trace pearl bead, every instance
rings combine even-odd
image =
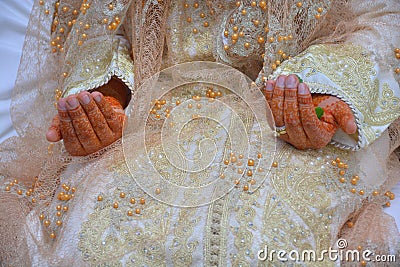
[[[253,185],[257,182],[253,179],[251,179],[250,182],[251,185]]]
[[[209,25],[209,23],[208,22],[204,22],[203,25],[204,27],[208,27]]]
[[[252,174],[252,170],[248,170],[247,172],[247,176],[252,176],[253,172]]]
[[[248,166],[254,166],[254,164],[255,164],[253,159],[249,159],[248,162]]]
[[[249,186],[248,185],[244,185],[243,189],[244,191],[248,191],[249,190]]]
[[[396,68],[395,71],[396,74],[400,74],[400,68]]]
[[[22,190],[17,190],[17,194],[20,195],[22,195]]]
[[[140,204],[143,204],[141,205],[145,204],[145,199],[144,198],[140,198]]]
[[[40,0],[39,3],[39,5],[44,5],[44,1],[42,0]]]
[[[73,10],[73,15],[77,15],[78,14],[78,10]]]
[[[315,17],[316,19],[320,19],[322,17],[321,14],[316,14]]]
[[[196,34],[198,33],[198,30],[195,28],[193,28],[193,33]]]
[[[156,188],[155,192],[156,194],[160,194],[161,193],[161,189],[160,188]]]
[[[113,204],[113,208],[117,209],[119,206],[118,202],[116,202]]]
[[[251,4],[252,7],[254,7],[258,4],[257,3],[256,1],[252,1]]]
[[[32,198],[31,201],[32,203],[36,203],[36,199],[34,198]]]
[[[234,156],[231,157],[231,162],[234,163],[238,162],[237,161],[237,158]]]
[[[130,209],[127,213],[128,216],[133,216],[133,213]]]
[[[45,12],[46,16],[47,15],[51,12],[50,11],[46,9]]]
[[[188,8],[190,6],[186,3],[184,3],[184,8]]]
[[[178,99],[176,102],[176,105],[179,105],[181,103]]]
[[[245,49],[249,49],[250,45],[250,43],[245,42],[244,45]]]
[[[347,225],[350,229],[351,228],[354,226],[354,223],[352,222],[348,222]]]
[[[345,183],[345,179],[346,178],[342,177],[338,180],[342,183]]]
[[[400,53],[400,48],[395,48],[394,51],[396,53]]]
[[[236,5],[238,8],[241,4],[241,2],[239,1],[238,2],[237,0]]]
[[[243,9],[241,12],[242,15],[246,15],[247,13],[246,9]]]
[[[100,194],[97,198],[98,201],[102,201],[103,199],[103,198]]]
[[[60,211],[58,211],[57,213],[56,211],[56,216],[59,217],[62,215]]]
[[[319,13],[322,13],[323,11],[323,7],[322,9],[321,7],[317,9],[318,14]]]
[[[40,214],[39,217],[40,220],[43,220],[45,216],[42,214]]]
[[[109,10],[113,10],[114,8],[113,4],[109,4],[108,6]]]
[[[57,205],[56,208],[57,211],[60,211],[62,209],[61,205]]]
[[[225,51],[229,50],[229,46],[228,45],[224,45],[224,49]]]
[[[266,1],[260,1],[259,5],[261,9],[262,7],[263,9],[267,7],[267,5]]]
[[[57,220],[56,223],[57,226],[61,226],[62,224],[63,223],[59,220]]]
[[[194,5],[194,8],[198,8],[199,6],[199,4],[198,3],[194,3],[193,7]]]
[[[297,2],[296,6],[300,8],[300,6],[301,8],[303,4],[301,3],[303,2]]]
[[[190,17],[189,17],[185,20],[189,23],[193,22],[192,21],[192,18]]]
[[[364,190],[360,190],[359,193],[360,195],[364,195],[365,191],[364,193]]]
[[[259,21],[257,20],[253,20],[253,24],[257,27],[259,26]]]
[[[205,14],[204,13],[200,13],[200,15],[198,15],[202,18],[205,18]]]
[[[224,32],[224,36],[227,37],[229,36],[229,33],[226,29]]]
[[[373,196],[378,196],[379,194],[379,192],[375,190],[374,192],[373,190]]]
[[[68,75],[68,73],[67,72],[63,72],[62,75],[63,77],[67,77]]]
[[[70,7],[65,6],[61,9],[65,12],[68,12],[69,8]]]
[[[339,175],[345,175],[345,171],[344,170],[340,170],[339,173]]]
[[[390,202],[386,202],[385,204],[388,208],[389,206],[390,208],[391,204]]]
[[[50,221],[48,220],[46,220],[43,222],[44,226],[48,227],[50,225]]]
[[[362,260],[361,262],[361,266],[366,266],[367,262],[366,264],[366,261]]]
[[[138,207],[135,211],[136,214],[140,214],[141,212],[139,208]]]
[[[356,194],[356,190],[357,189],[354,188],[350,189],[350,192],[354,194],[355,192]]]
[[[242,31],[239,32],[239,37],[244,37],[244,32]]]
[[[225,178],[225,174],[222,173],[220,176],[220,179],[224,179]]]
[[[238,174],[243,174],[243,169],[239,168],[238,170]]]
[[[272,167],[278,167],[278,162],[274,161],[272,164]]]
[[[123,192],[120,193],[120,198],[125,198],[125,193]]]
[[[393,193],[391,193],[389,197],[390,200],[394,200],[395,198],[395,194]]]
[[[50,236],[50,238],[54,239],[56,237],[55,233],[51,233]]]
[[[234,26],[233,29],[234,32],[237,32],[238,31],[238,27],[236,26]]]
[[[400,53],[396,53],[396,58],[399,59],[400,59]]]
[[[269,37],[268,40],[270,43],[274,42],[275,38],[274,40],[274,37]]]
[[[229,164],[229,160],[225,159],[227,160],[224,160],[224,164],[227,165]]]
[[[264,43],[264,41],[265,41],[263,37],[259,36],[257,39],[257,42],[260,44]]]
[[[67,212],[68,210],[68,206],[64,206],[63,209],[64,212]]]
[[[240,184],[240,180],[236,179],[235,178],[235,182],[234,180],[235,185],[239,185]]]
[[[357,185],[357,179],[353,178],[351,180],[351,184],[353,185]]]
[[[136,202],[135,198],[131,198],[130,201],[131,204],[135,204]]]
[[[262,158],[262,154],[260,153],[258,153],[257,157],[258,159]]]

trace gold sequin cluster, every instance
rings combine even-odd
[[[40,221],[41,221],[42,225],[45,229],[49,229],[50,235],[49,233],[50,238],[56,238],[56,233],[57,229],[63,225],[63,220],[64,215],[69,209],[69,201],[75,197],[76,187],[71,187],[66,184],[62,184],[60,192],[57,194],[57,198],[58,202],[56,204],[53,211],[50,210],[49,214],[40,213],[39,217]]]
[[[358,189],[354,188],[359,184],[360,179],[358,175],[350,175],[351,178],[347,180],[345,176],[348,168],[348,164],[344,163],[340,158],[336,158],[336,159],[331,161],[331,165],[337,167],[338,170],[339,182],[345,184],[346,182],[351,184],[350,192],[354,194],[358,193],[361,196],[367,193],[365,189]],[[387,206],[390,206],[390,200],[394,200],[395,196],[395,194],[389,191],[385,192],[379,192],[378,190],[374,190],[371,192],[372,196],[376,197],[378,196],[382,196],[386,197],[388,201],[384,204]]]
[[[132,195],[121,191],[118,196],[116,200],[110,200],[110,203],[114,209],[119,210],[117,209],[122,209],[126,210],[126,214],[129,218],[135,215],[140,215],[146,203],[146,199],[144,197],[136,198]],[[100,193],[97,197],[97,202],[101,202],[105,201],[104,196]],[[161,193],[161,189],[156,187],[155,192],[157,195]]]
[[[394,50],[395,56],[396,58],[400,60],[400,48],[395,48]],[[397,74],[400,74],[400,69],[398,66],[395,70],[396,75]]]
[[[234,152],[230,152],[229,157],[223,161],[224,165],[232,167],[236,169],[237,174],[245,176],[247,178],[245,184],[241,186],[241,180],[239,179],[234,180],[235,187],[237,188],[241,187],[245,191],[249,191],[257,182],[254,177],[255,174],[264,172],[264,169],[261,167],[257,167],[256,161],[262,159],[262,154],[260,153],[257,154],[257,160],[251,158],[247,159],[247,165],[243,154],[236,155]],[[219,175],[220,179],[225,179],[226,175],[223,173]],[[272,163],[273,168],[278,166],[277,162]]]
[[[158,119],[160,119],[169,118],[174,107],[178,106],[181,104],[181,100],[177,100],[174,102],[168,103],[167,100],[163,99],[156,99],[152,102],[153,108],[149,111],[153,118]],[[208,88],[206,93],[205,96],[197,95],[193,95],[191,98],[198,104],[189,103],[186,108],[192,109],[193,107],[197,107],[197,109],[201,109],[202,107],[201,103],[199,103],[202,98],[203,97],[207,98],[209,102],[213,102],[216,99],[222,96],[222,92],[218,91],[214,91],[212,87]],[[194,118],[198,117],[195,114],[193,118]]]

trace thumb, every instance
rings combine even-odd
[[[334,109],[332,113],[338,125],[344,132],[348,134],[352,134],[356,133],[357,129],[357,125],[356,124],[354,115],[351,109],[350,108],[344,101],[340,100],[335,105]]]
[[[60,127],[60,122],[59,117],[57,114],[53,119],[51,125],[48,130],[46,134],[46,139],[50,142],[56,142],[61,140],[62,138]]]

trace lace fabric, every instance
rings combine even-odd
[[[125,262],[150,264],[159,256],[158,265],[164,265],[163,260],[185,265],[204,261],[207,265],[256,263],[254,250],[263,248],[259,229],[266,229],[262,234],[272,243],[279,233],[288,235],[291,239],[283,237],[277,247],[290,248],[324,247],[332,243],[339,234],[339,230],[353,212],[358,209],[356,228],[340,231],[340,236],[361,244],[367,237],[385,252],[396,249],[395,229],[391,221],[377,215],[383,200],[370,197],[374,189],[384,192],[397,182],[400,168],[392,153],[399,145],[398,121],[394,122],[382,136],[361,153],[350,154],[332,147],[313,153],[297,151],[286,145],[279,146],[280,158],[294,165],[283,167],[266,186],[274,185],[267,195],[237,196],[233,195],[215,202],[211,206],[196,211],[170,210],[158,203],[143,209],[143,220],[130,225],[122,212],[114,213],[113,202],[121,192],[119,187],[132,189],[135,194],[141,196],[146,195],[136,188],[122,158],[122,148],[119,142],[87,157],[78,158],[67,155],[60,143],[49,148],[45,138],[45,130],[57,110],[52,108],[60,91],[68,85],[72,68],[80,62],[97,57],[112,49],[118,28],[123,31],[131,45],[135,88],[164,67],[197,59],[219,61],[230,65],[246,73],[260,84],[284,61],[314,44],[352,42],[368,49],[385,73],[391,73],[396,63],[393,53],[394,40],[399,40],[398,31],[388,22],[399,20],[393,15],[384,16],[384,21],[376,20],[380,7],[398,9],[398,2],[391,1],[303,1],[300,7],[296,1],[266,1],[267,10],[252,6],[252,1],[241,1],[238,7],[235,1],[136,1],[119,0],[107,1],[49,0],[44,2],[37,0],[32,11],[12,104],[12,119],[19,136],[1,144],[0,173],[7,182],[18,179],[19,186],[29,188],[34,183],[34,193],[24,197],[5,192],[1,192],[1,234],[1,259],[6,263],[24,266],[31,264],[54,265],[77,265],[111,263],[120,264],[120,260],[111,259],[110,252],[126,254]],[[312,210],[316,201],[308,198],[307,185],[318,191],[327,183],[310,161],[322,168],[337,155],[362,164],[353,166],[365,182],[356,189],[368,188],[364,196],[351,195],[348,188],[335,181],[334,187],[341,190],[321,191],[320,209],[326,212],[331,205],[336,207],[337,214],[331,222],[328,213],[320,220],[317,215],[309,212],[311,220],[301,217],[302,205]],[[136,95],[140,121],[147,114],[149,102],[159,96],[156,89]],[[61,228],[54,223],[48,228],[42,226],[39,215],[43,214],[53,222],[59,217],[55,212],[59,203],[69,211],[63,215]],[[126,233],[135,239],[126,238],[124,244],[108,239],[104,250],[95,250],[101,246],[103,233]],[[59,193],[64,192],[63,184],[77,188],[73,199],[57,200]],[[94,40],[104,43],[103,49],[81,54],[81,50]],[[35,257],[21,259],[15,264],[15,251],[30,251]],[[95,199],[99,193],[110,198],[107,204],[98,204]],[[268,223],[262,224],[261,216],[283,227],[272,227]],[[163,246],[173,248],[172,256],[163,254]],[[149,242],[160,246],[151,256]],[[56,230],[58,239],[52,240],[48,235]],[[297,193],[297,198],[285,198],[291,193],[290,189]],[[335,199],[343,193],[350,198],[344,200]],[[301,246],[292,240],[302,240],[307,245]],[[205,232],[203,225],[210,226],[204,237],[199,234]],[[320,174],[322,180],[314,180],[315,172]],[[367,199],[377,203],[363,204],[363,200]],[[240,35],[244,34],[234,43],[234,34]],[[290,174],[295,174],[298,180],[290,180]],[[157,132],[157,122],[154,122],[153,134]],[[96,232],[99,221],[104,228]],[[129,242],[134,242],[137,248],[130,248]],[[319,159],[318,153],[330,158]],[[370,33],[383,32],[378,37]],[[371,227],[371,219],[378,222]],[[304,183],[302,175],[310,180]],[[333,228],[330,232],[321,226]],[[175,233],[169,236],[166,229]],[[394,74],[387,74],[391,80]],[[329,167],[332,173],[337,169]],[[232,206],[240,204],[236,210]],[[207,252],[203,259],[203,249]],[[136,256],[127,253],[134,251]]]

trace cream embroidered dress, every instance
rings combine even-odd
[[[12,119],[20,137],[12,138],[1,144],[0,171],[4,184],[1,194],[0,223],[1,261],[7,265],[18,266],[216,266],[345,265],[345,261],[301,262],[261,261],[257,252],[266,247],[275,250],[314,250],[318,253],[336,245],[338,238],[346,239],[349,249],[370,250],[377,254],[394,254],[399,252],[399,234],[392,218],[382,212],[382,205],[390,205],[391,188],[400,178],[399,160],[394,151],[399,145],[400,88],[399,82],[400,6],[399,1],[290,1],[141,1],[37,0],[33,9],[12,104]],[[353,137],[338,131],[329,146],[319,150],[298,150],[268,135],[266,148],[261,151],[257,145],[260,130],[249,108],[225,89],[189,86],[161,97],[155,86],[149,92],[138,88],[160,70],[183,62],[213,61],[226,64],[249,76],[254,82],[249,87],[262,87],[265,80],[283,74],[295,73],[308,84],[312,92],[335,95],[350,105],[356,118],[358,132]],[[107,83],[114,75],[129,85],[134,97],[127,111],[129,132],[122,141],[86,157],[71,157],[63,149],[61,143],[49,146],[45,139],[45,130],[56,112],[53,105],[60,97],[95,88]],[[170,119],[166,109],[182,108],[170,120],[177,123],[194,109],[206,103],[196,101],[197,95],[208,100],[212,94],[238,106],[237,115],[215,105],[216,115],[225,127],[220,127],[211,120],[198,119],[183,128],[184,134],[177,144],[188,155],[196,155],[201,138],[213,139],[217,151],[211,165],[202,172],[185,172],[172,162],[175,136],[169,134],[160,142],[161,123]],[[219,195],[220,191],[206,191],[214,200],[197,206],[192,200],[201,198],[202,191],[176,191],[153,178],[158,176],[181,187],[189,182],[201,188],[207,179],[225,168],[232,174],[224,177],[232,186],[228,193]],[[154,98],[166,100],[160,110],[146,118],[150,126],[148,135],[134,132],[134,123]],[[250,153],[241,154],[242,145],[232,146],[224,129],[234,133],[238,129],[249,132]],[[221,81],[236,84],[231,72],[216,68],[214,74]],[[167,71],[160,74],[175,79],[186,75]],[[185,70],[195,76],[196,64]],[[258,95],[251,89],[235,93]],[[189,100],[192,106],[178,104]],[[240,119],[243,129],[234,123]]]

